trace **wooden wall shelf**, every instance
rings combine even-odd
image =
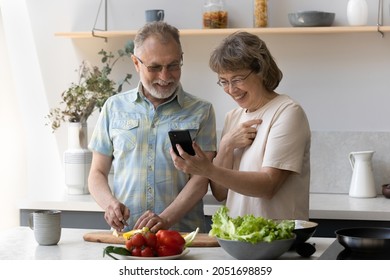
[[[237,28],[215,29],[181,29],[179,33],[183,36],[204,36],[227,35],[240,30],[244,30],[258,35],[267,34],[317,34],[352,33],[366,33],[370,32],[373,33],[380,31],[384,33],[390,32],[390,26],[380,26],[378,30],[377,26],[339,26],[335,27],[287,27],[265,28]],[[114,31],[94,31],[94,36],[91,32],[93,31],[72,32],[56,32],[54,36],[77,39],[86,38],[93,38],[93,36],[107,38],[126,37],[132,37],[136,35],[137,30],[125,30],[121,31],[118,30]]]

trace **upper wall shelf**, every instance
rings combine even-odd
[[[223,35],[227,35],[240,30],[244,30],[258,35],[267,34],[314,34],[337,33],[346,33],[383,32],[390,32],[390,26],[379,26],[379,30],[377,26],[337,26],[333,27],[287,27],[265,28],[238,28],[216,29],[181,29],[180,34],[184,36],[192,36]],[[55,36],[78,39],[79,38],[86,38],[101,37],[105,38],[126,37],[134,37],[137,31],[133,30],[113,31],[95,31],[93,36],[92,31],[78,32],[59,32],[55,33]]]

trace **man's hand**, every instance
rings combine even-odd
[[[128,208],[117,200],[113,199],[110,203],[108,207],[106,208],[104,217],[107,223],[113,228],[118,231],[122,231],[125,226],[127,226],[127,222],[126,221],[130,216],[130,212]]]
[[[169,227],[167,221],[156,214],[149,210],[148,210],[138,219],[134,227],[134,229],[140,229],[144,227],[148,227],[152,232],[156,232],[161,229],[168,229]]]

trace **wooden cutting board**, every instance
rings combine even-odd
[[[115,244],[125,244],[125,239],[121,236],[115,236],[112,231],[93,231],[95,232],[91,232],[84,234],[83,238],[85,241],[92,242],[104,243]],[[193,241],[190,246],[191,247],[219,247],[218,241],[217,241],[215,237],[210,236],[206,233],[198,233]]]

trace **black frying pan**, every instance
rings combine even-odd
[[[338,242],[346,248],[352,251],[366,253],[390,253],[390,228],[372,227],[360,227],[358,228],[348,228],[340,229],[335,232]]]

